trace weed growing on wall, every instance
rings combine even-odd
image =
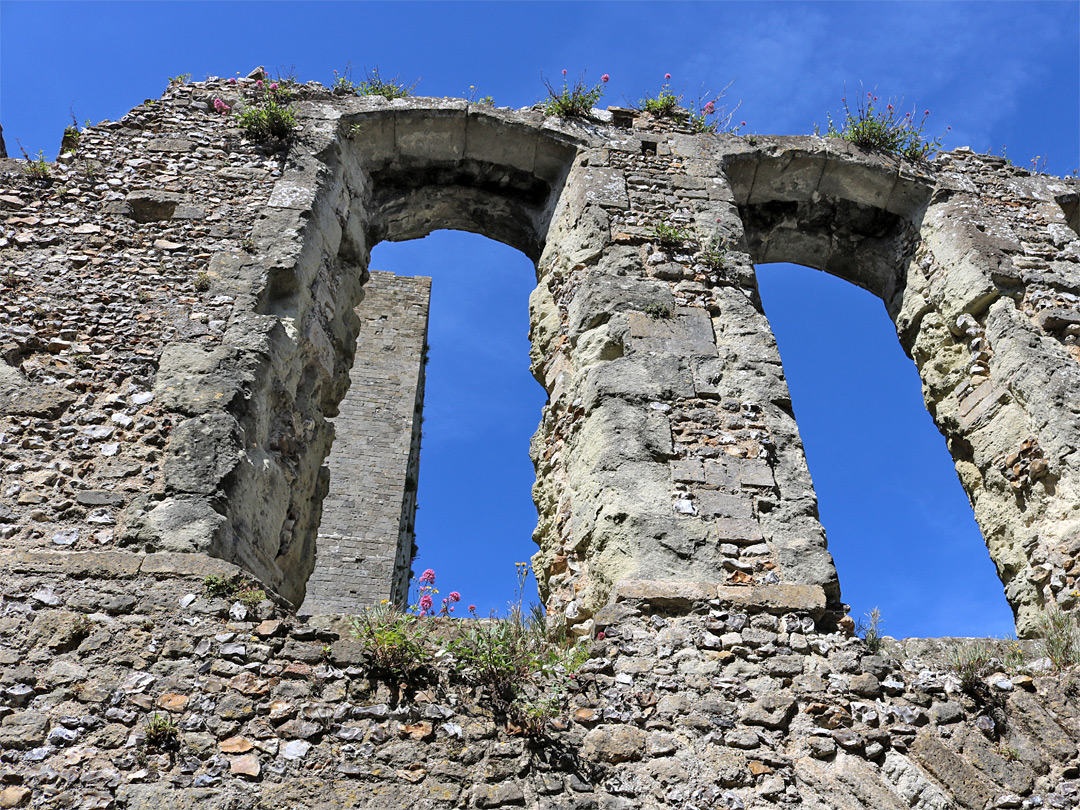
[[[245,605],[248,609],[253,609],[266,598],[265,592],[253,581],[241,574],[236,574],[230,577],[219,575],[209,575],[203,579],[203,588],[204,596],[209,599],[216,598],[235,599]]]
[[[712,235],[708,241],[700,250],[698,256],[698,260],[708,268],[715,271],[722,269],[727,259],[728,251],[728,244],[726,239],[718,231]]]
[[[536,735],[566,707],[566,682],[588,657],[584,643],[571,646],[547,637],[542,609],[525,610],[522,606],[523,587],[528,574],[528,564],[518,563],[517,595],[506,617],[477,618],[474,606],[468,606],[473,619],[447,623],[461,597],[455,590],[440,600],[435,586],[435,572],[428,568],[418,580],[418,595],[411,606],[403,610],[387,602],[368,609],[352,620],[354,635],[363,645],[374,673],[389,678],[399,687],[419,683],[430,677],[436,664],[452,682],[464,683],[476,689],[481,699],[496,715],[525,734]]]
[[[152,752],[169,752],[179,750],[180,741],[178,728],[175,722],[167,715],[155,714],[145,721],[144,729],[146,748]]]
[[[875,654],[880,651],[882,644],[881,626],[883,622],[879,608],[875,607],[862,618],[856,623],[856,632],[865,642],[869,652]]]
[[[1041,617],[1039,629],[1046,657],[1050,659],[1056,669],[1060,670],[1072,665],[1080,664],[1080,628],[1074,615],[1062,611],[1052,604]]]
[[[704,92],[698,99],[689,102],[687,107],[683,105],[683,96],[675,94],[670,87],[671,73],[664,75],[665,82],[656,96],[648,95],[639,101],[637,109],[649,113],[657,118],[669,119],[698,133],[728,132],[737,135],[740,127],[745,126],[745,121],[736,126],[732,126],[732,120],[741,102],[729,111],[721,103],[732,83],[730,83],[714,96],[711,92]]]
[[[38,150],[37,158],[31,158],[20,142],[16,139],[17,143],[25,161],[22,167],[24,174],[32,180],[40,184],[45,185],[52,182],[52,177],[50,167],[44,156],[43,150]]]
[[[652,235],[661,246],[669,248],[680,248],[685,246],[691,242],[693,238],[689,230],[683,227],[669,224],[665,222],[659,222],[654,225]]]
[[[351,68],[347,65],[345,69],[340,75],[335,69],[335,80],[332,88],[335,93],[340,95],[381,96],[390,100],[412,96],[418,80],[407,86],[399,75],[385,80],[381,75],[377,66],[366,72],[365,78],[357,84],[351,80]]]
[[[277,82],[268,82],[260,79],[255,82],[252,103],[241,110],[237,118],[238,125],[252,141],[263,143],[275,139],[284,141],[290,137],[297,124],[290,102],[292,95],[288,88]],[[215,110],[226,115],[230,108],[219,100],[215,100]]]
[[[891,100],[881,106],[877,95],[870,91],[864,96],[860,93],[853,111],[846,97],[841,99],[844,110],[844,119],[838,127],[831,115],[827,113],[828,125],[826,136],[844,139],[864,148],[882,151],[916,161],[927,161],[940,150],[943,135],[931,140],[923,136],[930,111],[926,109],[920,119],[914,108],[902,114],[898,108],[902,100],[895,105]],[[819,130],[815,124],[815,134]]]
[[[591,89],[586,86],[583,73],[571,87],[567,80],[567,69],[562,70],[563,81],[561,90],[554,87],[546,78],[541,76],[549,97],[541,103],[544,112],[548,115],[556,115],[567,118],[587,118],[604,93],[604,87],[611,77],[605,73],[601,78],[601,82]]]
[[[958,678],[962,689],[968,694],[977,695],[986,690],[981,678],[990,672],[992,665],[992,659],[990,653],[984,644],[977,642],[970,642],[961,644],[949,650],[947,662],[949,667]]]

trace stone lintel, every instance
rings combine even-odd
[[[656,609],[675,611],[688,611],[697,606],[716,600],[726,605],[754,612],[767,612],[777,614],[796,612],[805,612],[817,619],[824,613],[826,605],[825,592],[820,586],[783,584],[774,585],[734,586],[713,582],[691,581],[622,580],[615,587],[615,602],[638,602]]]

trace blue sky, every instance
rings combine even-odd
[[[168,76],[243,75],[256,65],[328,83],[347,63],[416,81],[421,95],[492,95],[497,105],[526,106],[541,98],[541,75],[611,74],[604,104],[631,104],[673,74],[672,88],[691,97],[734,81],[727,95],[750,132],[808,134],[859,83],[931,111],[930,133],[948,132],[944,145],[1003,153],[1022,167],[1039,154],[1052,174],[1067,174],[1080,166],[1080,8],[1077,2],[605,3],[155,3],[0,2],[0,7],[0,119],[9,151],[55,154],[71,108],[79,121],[113,119],[165,88]],[[882,304],[864,291],[807,268],[767,265],[759,274],[765,306],[776,330],[844,595],[856,616],[880,605],[888,633],[898,635],[1001,635],[1012,631],[1011,617],[943,442],[923,407],[915,367],[902,353]],[[483,612],[502,608],[513,593],[513,563],[531,556],[535,513],[528,493],[533,476],[526,450],[545,397],[527,371],[527,296],[535,279],[524,255],[475,235],[439,232],[422,241],[376,247],[373,268],[434,277],[429,379],[419,498],[417,568],[434,567],[440,587],[457,589]]]

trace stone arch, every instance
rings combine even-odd
[[[164,404],[189,416],[175,431],[166,458],[166,497],[130,517],[130,536],[153,547],[206,552],[238,562],[294,601],[302,597],[327,480],[322,465],[333,437],[328,421],[344,394],[370,248],[377,240],[413,238],[441,226],[475,231],[517,247],[536,261],[538,285],[531,299],[532,368],[550,398],[533,443],[540,550],[533,562],[550,615],[587,634],[597,611],[616,601],[641,598],[668,605],[701,598],[768,603],[835,619],[844,612],[776,347],[756,294],[753,261],[786,258],[838,274],[880,295],[923,375],[925,399],[946,438],[1023,631],[1050,597],[1068,607],[1069,561],[1075,556],[1078,418],[1068,407],[1080,380],[1059,322],[1024,314],[1041,306],[1024,297],[1054,274],[1032,277],[1031,234],[1017,235],[1007,206],[986,203],[994,195],[1064,221],[1054,181],[1004,179],[960,153],[923,171],[824,139],[740,138],[675,132],[646,116],[622,115],[582,124],[447,100],[343,98],[315,90],[297,109],[302,126],[253,236],[253,252],[215,255],[210,272],[236,296],[236,310],[221,347],[172,344],[163,353],[157,384]],[[656,234],[661,222],[686,235],[668,245]],[[726,247],[719,261],[701,248],[715,240]],[[1061,251],[1073,250],[1061,229],[1051,229]],[[1075,285],[1066,267],[1056,289]]]

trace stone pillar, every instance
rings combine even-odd
[[[1001,159],[958,152],[941,159],[937,191],[922,220],[921,241],[907,271],[907,284],[898,300],[898,332],[921,371],[927,405],[946,439],[1016,619],[1019,635],[1036,634],[1045,604],[1071,610],[1079,606],[1074,567],[1080,548],[1080,400],[1080,351],[1075,344],[1080,328],[1080,299],[1074,293],[1079,282],[1080,245],[1056,196],[1070,192],[1063,181],[1030,177],[1020,169],[1009,179]]]
[[[406,601],[412,561],[424,385],[424,367],[431,279],[398,276],[374,270],[364,288],[364,301],[355,311],[361,322],[354,361],[349,373],[350,387],[333,421],[335,436],[327,462],[330,480],[316,542],[315,567],[308,581],[303,613],[353,613],[386,600],[402,606]]]
[[[829,556],[773,335],[760,307],[755,278],[732,195],[717,160],[688,159],[671,146],[700,144],[700,139],[635,130],[601,148],[583,150],[569,176],[538,265],[539,284],[531,300],[533,369],[551,396],[533,443],[540,552],[533,558],[550,616],[563,617],[575,632],[588,632],[592,613],[624,589],[732,586],[805,585],[823,591],[832,608],[840,608],[835,569]]]

